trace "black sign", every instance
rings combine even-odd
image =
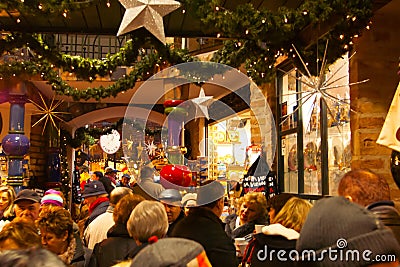
[[[269,171],[268,175],[254,176],[250,176],[244,177],[243,182],[243,193],[245,194],[249,192],[261,192],[265,195],[267,199],[272,197],[278,193],[278,187],[277,180],[275,172]]]

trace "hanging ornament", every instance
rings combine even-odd
[[[139,160],[143,159],[141,158],[143,150],[144,150],[144,147],[143,147],[141,142],[139,142],[138,146],[136,147],[138,159]]]
[[[154,157],[156,154],[157,147],[152,140],[151,142],[147,143],[145,143],[146,148],[147,152],[150,157]]]
[[[58,132],[59,128],[57,127],[56,120],[63,122],[65,121],[62,118],[57,115],[62,114],[70,114],[67,112],[61,112],[55,111],[63,102],[62,100],[56,101],[55,102],[54,95],[50,103],[50,105],[47,105],[47,104],[43,97],[41,93],[39,91],[39,95],[41,99],[42,104],[39,104],[30,99],[29,100],[31,103],[35,105],[38,109],[39,110],[32,114],[33,115],[42,115],[42,116],[37,122],[32,125],[32,128],[39,124],[41,121],[45,120],[44,125],[42,132],[42,136],[43,135],[47,125],[48,121],[52,122],[51,123]]]
[[[165,45],[165,37],[163,21],[163,17],[178,8],[179,8],[180,4],[179,2],[171,0],[119,0],[120,2],[126,9],[123,19],[121,23],[118,31],[117,36],[130,32],[139,28],[144,27]]]
[[[202,115],[206,118],[209,119],[208,107],[213,100],[213,97],[211,96],[205,96],[205,93],[203,88],[201,88],[200,91],[199,95],[197,98],[193,98],[191,101],[195,104],[196,108],[196,116],[194,117],[198,117],[198,114],[201,115]],[[201,114],[198,113],[199,111]]]
[[[334,73],[326,72],[327,62],[327,57],[328,41],[327,41],[324,54],[321,65],[319,70],[317,70],[318,76],[312,76],[307,64],[306,64],[295,46],[293,44],[294,51],[299,58],[306,72],[305,75],[298,70],[301,76],[297,77],[285,71],[284,72],[301,83],[306,89],[301,92],[297,92],[286,94],[289,95],[298,94],[300,97],[296,100],[297,104],[293,112],[284,116],[281,125],[291,117],[303,106],[303,110],[309,111],[309,113],[304,115],[303,126],[305,130],[312,130],[312,121],[313,119],[312,112],[315,108],[319,112],[319,106],[320,100],[324,101],[327,107],[328,113],[332,118],[336,118],[335,113],[328,103],[331,103],[339,105],[347,106],[346,110],[351,110],[350,107],[349,99],[342,99],[331,94],[329,90],[338,88],[347,87],[367,82],[369,79],[351,83],[345,83],[339,84],[339,82],[347,76],[338,76],[339,71],[345,66],[347,65],[351,58],[355,53],[349,57],[347,61],[342,64]],[[340,124],[339,120],[336,125]]]
[[[397,186],[400,188],[400,152],[395,150],[392,150],[390,165],[391,169],[391,173],[394,180]]]

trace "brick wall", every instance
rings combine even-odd
[[[30,175],[35,176],[38,182],[42,184],[46,181],[47,154],[48,149],[47,146],[46,135],[42,135],[42,127],[33,127],[31,131],[29,139],[30,139],[30,147],[29,151],[30,161]]]
[[[371,30],[365,31],[363,35],[355,41],[355,50],[356,54],[353,58],[350,65],[350,82],[360,81],[364,79],[370,79],[368,82],[351,88],[351,103],[352,107],[356,112],[351,114],[352,146],[352,168],[368,168],[386,178],[389,183],[391,188],[392,198],[399,202],[400,198],[400,191],[394,182],[390,172],[390,158],[391,150],[376,143],[398,83],[399,79],[396,73],[398,69],[398,59],[400,54],[399,45],[400,41],[399,28],[400,19],[398,15],[400,11],[400,5],[393,1],[387,5],[375,14]]]

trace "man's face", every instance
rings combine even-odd
[[[40,204],[29,200],[19,200],[15,205],[15,211],[16,217],[18,217],[24,220],[34,222],[38,217],[39,216]]]
[[[172,223],[178,218],[181,211],[181,207],[179,206],[170,205],[165,203],[162,204],[164,205],[168,218],[168,222],[171,223]]]
[[[88,196],[90,197],[86,197],[84,200],[84,204],[86,204],[89,208],[90,206],[97,198],[96,196],[95,196]]]
[[[129,178],[127,177],[122,177],[122,180],[121,181],[123,185],[127,186],[129,183]]]
[[[91,176],[91,180],[94,181],[95,181],[99,180],[99,176],[98,178],[94,172]]]

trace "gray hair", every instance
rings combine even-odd
[[[5,250],[0,252],[0,266],[5,267],[17,267],[15,266],[22,267],[64,267],[66,266],[59,257],[46,249],[42,248],[30,248],[32,249],[16,250]]]
[[[114,206],[125,196],[129,194],[133,194],[132,190],[130,188],[124,187],[117,187],[111,191],[110,196],[110,204],[112,204]]]
[[[161,238],[165,236],[167,232],[168,228],[168,217],[164,207],[161,203],[156,201],[144,200],[137,205],[133,210],[127,223],[127,229],[131,237],[143,243],[148,242],[148,240],[151,236],[155,236]]]

